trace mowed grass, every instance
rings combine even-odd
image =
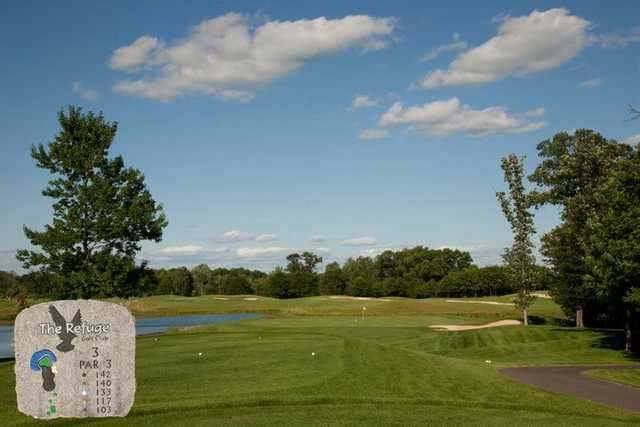
[[[155,337],[140,337],[137,341],[137,391],[135,404],[127,419],[56,420],[47,425],[130,425],[134,426],[287,425],[516,425],[611,426],[640,424],[640,415],[542,391],[507,379],[496,370],[500,366],[527,364],[582,363],[626,363],[632,361],[612,345],[621,338],[610,332],[586,330],[578,332],[550,324],[456,332],[433,331],[428,325],[447,323],[480,323],[517,314],[511,307],[446,302],[442,300],[344,301],[319,297],[282,302],[268,299],[247,302],[243,297],[209,301],[209,297],[196,298],[191,312],[182,298],[156,297],[131,302],[132,309],[139,314],[142,306],[147,314],[225,312],[220,306],[224,303],[228,311],[251,311],[247,307],[271,307],[266,318],[177,330]],[[43,423],[17,413],[15,401],[13,363],[0,363],[0,426],[34,425]],[[558,309],[548,301],[538,301],[531,313],[544,319]],[[205,310],[206,305],[217,307],[215,311]],[[368,307],[363,319],[362,306]]]
[[[601,369],[587,370],[585,374],[596,378],[621,384],[628,385],[635,387],[640,388],[640,370],[623,370]]]
[[[120,299],[109,299],[108,301],[124,305],[138,317],[181,315],[190,314],[257,313],[279,315],[341,316],[362,314],[362,307],[367,307],[369,316],[393,315],[437,315],[462,316],[467,319],[481,318],[491,320],[506,318],[518,318],[520,315],[513,306],[468,303],[474,301],[509,303],[513,301],[513,296],[448,299],[442,298],[414,299],[389,297],[365,299],[345,299],[323,296],[283,300],[252,295],[210,295],[195,297],[187,297],[163,295],[142,298]],[[535,303],[534,315],[550,321],[563,317],[562,310],[550,300],[538,299]],[[14,300],[0,300],[0,322],[10,323],[18,313]],[[41,299],[28,300],[28,306],[46,301]]]
[[[212,313],[249,312],[284,315],[338,316],[361,314],[363,307],[367,307],[367,315],[374,316],[397,315],[419,315],[423,314],[463,316],[469,318],[497,319],[518,317],[519,313],[511,306],[467,303],[471,301],[489,301],[509,303],[513,300],[513,296],[473,298],[450,300],[459,302],[446,302],[450,299],[438,298],[414,299],[389,297],[365,299],[342,299],[324,296],[284,300],[248,295],[232,296],[208,295],[199,297],[159,296],[135,299],[110,301],[126,305],[136,316],[153,316]],[[538,299],[535,303],[534,315],[549,319],[563,317],[559,307],[550,300]]]

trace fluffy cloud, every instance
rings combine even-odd
[[[593,78],[595,79],[591,79],[584,81],[580,82],[580,87],[587,88],[591,88],[599,86],[604,82],[601,78]]]
[[[269,21],[253,29],[245,17],[234,12],[202,22],[194,27],[186,38],[167,43],[149,35],[141,37],[128,46],[124,46],[114,51],[109,63],[113,69],[133,72],[145,70],[148,74],[137,80],[125,80],[116,84],[115,90],[120,93],[140,96],[163,101],[169,101],[179,96],[192,95],[211,95],[223,99],[245,101],[252,99],[256,87],[293,72],[311,58],[338,52],[348,48],[359,47],[364,50],[374,50],[384,48],[395,26],[395,18],[376,18],[365,15],[349,16],[339,19],[327,19],[323,17],[293,21]]]
[[[142,36],[130,45],[121,47],[114,51],[109,61],[110,68],[128,71],[134,71],[142,65],[152,65],[156,64],[155,58],[159,58],[160,54],[159,50],[165,46],[157,38],[146,36]]]
[[[453,39],[451,43],[445,44],[433,49],[429,52],[424,55],[420,58],[420,62],[428,62],[434,60],[442,54],[450,51],[457,50],[466,49],[468,46],[467,42],[460,39],[460,35],[457,33],[453,33]]]
[[[479,46],[473,48],[457,57],[446,70],[438,69],[431,72],[421,81],[421,85],[426,88],[445,86],[488,83],[512,76],[520,77],[554,68],[571,60],[593,41],[593,37],[588,33],[592,25],[589,21],[573,15],[566,9],[558,8],[542,12],[534,11],[529,16],[515,17],[505,17],[501,22],[497,35]]]
[[[352,103],[351,109],[353,110],[363,108],[373,107],[379,105],[379,101],[375,98],[364,95],[356,95]]]
[[[7,271],[14,271],[19,273],[23,273],[24,271],[20,262],[16,259],[16,255],[17,249],[15,249],[0,247],[0,270]]]
[[[365,129],[359,133],[358,138],[362,140],[376,140],[383,139],[388,136],[388,131],[385,129]]]
[[[465,252],[469,252],[475,264],[482,266],[491,265],[497,265],[502,263],[502,254],[505,250],[503,248],[495,247],[490,247],[483,245],[444,245],[437,248],[438,249],[446,249],[444,248],[455,249]]]
[[[325,236],[321,235],[314,235],[308,238],[310,239],[307,239],[311,242],[322,242],[326,240]]]
[[[538,109],[533,109],[525,112],[523,115],[529,117],[540,117],[545,115],[547,113],[546,112],[545,108],[536,108]]]
[[[446,100],[436,101],[419,106],[404,108],[402,103],[396,101],[381,117],[378,124],[382,128],[387,128],[405,125],[414,130],[436,135],[445,135],[460,132],[474,136],[479,136],[500,133],[519,133],[532,131],[544,127],[545,122],[530,122],[517,115],[509,115],[504,107],[496,106],[480,110],[474,110],[470,106],[461,104],[458,98],[453,98]],[[534,115],[544,113],[544,109],[532,110]]]
[[[185,245],[183,246],[172,246],[161,248],[158,252],[162,254],[173,255],[190,255],[203,253],[205,250],[205,248],[199,245]]]
[[[255,235],[250,233],[237,230],[230,230],[225,232],[221,235],[213,238],[214,241],[223,242],[234,242],[252,240],[255,238]]]
[[[83,99],[89,101],[95,101],[99,97],[99,93],[95,90],[85,87],[78,81],[73,81],[71,87],[72,93],[79,96]]]
[[[377,244],[377,240],[373,237],[368,236],[365,236],[361,237],[353,238],[342,240],[340,243],[341,245],[346,246],[372,246],[376,244]]]
[[[256,247],[250,248],[246,247],[244,248],[240,248],[236,250],[237,256],[241,258],[252,259],[259,258],[280,257],[284,255],[289,253],[290,249],[279,247]]]
[[[214,237],[211,239],[217,242],[231,242],[254,241],[263,242],[277,240],[278,236],[275,234],[271,233],[255,234],[247,232],[236,230],[230,230],[223,233],[222,235]]]
[[[636,134],[635,134],[627,138],[623,141],[624,144],[633,145],[635,145],[640,144],[640,133]]]
[[[598,42],[602,47],[609,48],[615,48],[624,47],[632,43],[636,43],[640,42],[640,25],[628,31],[601,35],[597,37]]]
[[[391,250],[392,251],[397,251],[401,249],[395,248],[371,248],[369,249],[363,250],[360,254],[361,256],[374,258],[375,257],[383,253],[383,252]]]
[[[183,266],[192,267],[203,263],[213,266],[256,268],[267,271],[272,269],[276,266],[284,263],[284,257],[289,253],[295,251],[286,248],[272,247],[256,247],[250,248],[246,247],[234,249],[227,247],[205,247],[195,244],[189,244],[180,246],[170,246],[150,251],[146,250],[140,255],[139,260],[148,260],[153,267],[168,267]]]
[[[272,241],[277,240],[278,238],[277,234],[271,233],[267,233],[263,234],[260,234],[255,237],[255,241],[261,242]]]

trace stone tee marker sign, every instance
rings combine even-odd
[[[14,329],[15,366],[18,409],[23,413],[37,418],[126,416],[133,404],[136,386],[135,375],[135,319],[125,307],[115,304],[90,300],[57,301],[38,304],[22,311],[16,319]]]

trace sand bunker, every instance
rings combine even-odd
[[[254,301],[258,300],[258,298],[252,297],[245,297],[247,298],[242,298],[246,301]]]
[[[392,300],[380,298],[364,297],[360,297],[346,296],[339,295],[335,296],[330,296],[327,298],[342,300],[365,300],[384,301],[392,301]]]
[[[214,297],[214,299],[219,300],[227,300],[230,298],[220,297]]]
[[[453,331],[461,331],[472,330],[505,326],[514,326],[522,324],[517,320],[502,320],[480,325],[433,325],[429,327],[440,330]]]
[[[476,301],[456,300],[446,300],[446,302],[451,303],[460,303],[477,304],[498,305],[510,306],[514,306],[514,304],[512,303],[497,302],[491,301]]]
[[[549,295],[544,293],[532,293],[532,295],[540,298],[547,299],[551,299],[553,298]]]

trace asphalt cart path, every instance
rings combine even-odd
[[[549,391],[574,396],[595,402],[636,411],[640,411],[640,388],[618,384],[590,377],[582,373],[591,369],[640,369],[640,365],[633,365],[591,365],[569,366],[504,368],[498,370],[504,375],[521,382],[542,388]]]

